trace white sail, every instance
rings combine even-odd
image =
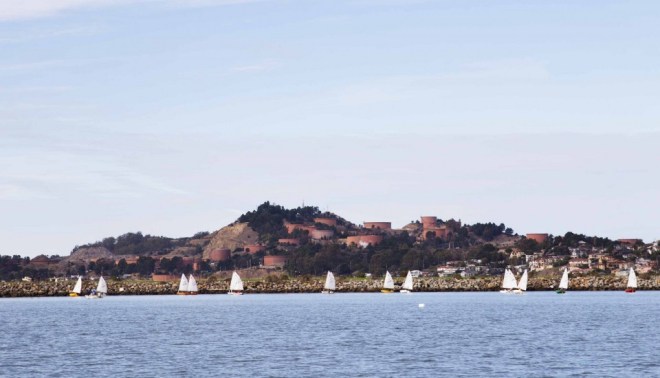
[[[100,294],[107,294],[107,286],[106,282],[103,277],[99,277],[99,282],[97,286],[96,292]]]
[[[244,290],[243,283],[238,273],[234,272],[233,272],[230,284],[230,292],[238,291],[242,291]]]
[[[637,278],[634,270],[631,266],[629,273],[627,287],[630,288],[637,288]]]
[[[191,273],[189,280],[188,279],[187,291],[192,292],[197,292],[198,290],[197,282],[196,281],[192,274]]]
[[[517,283],[515,277],[512,272],[508,269],[506,269],[502,285],[502,288],[507,289],[514,289],[517,287]]]
[[[507,289],[507,287],[509,280],[508,278],[509,274],[509,270],[507,269],[505,269],[505,271],[502,282],[501,287],[505,289]]]
[[[188,290],[188,280],[184,274],[182,274],[178,291],[181,292],[189,291]]]
[[[78,277],[78,279],[72,291],[73,293],[80,294],[82,290],[82,281],[81,277]]]
[[[333,291],[336,289],[335,280],[334,276],[332,272],[328,271],[326,279],[324,286],[324,290]]]
[[[412,275],[410,271],[408,271],[407,275],[403,284],[402,287],[403,290],[407,290],[412,291],[413,289],[413,279]]]
[[[511,270],[509,270],[510,284],[513,289],[517,288],[518,286],[517,280],[516,280],[515,276]]]
[[[528,274],[527,270],[525,270],[518,284],[518,289],[525,291],[526,291],[527,287],[528,279]]]
[[[389,272],[390,271],[386,271],[386,274],[383,286],[384,289],[394,289],[394,283],[392,277]]]
[[[564,290],[568,289],[569,280],[568,275],[569,274],[567,269],[564,269],[564,271],[559,285],[559,289],[564,289]]]

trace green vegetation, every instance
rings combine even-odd
[[[329,270],[339,275],[360,276],[367,272],[380,275],[387,271],[402,274],[409,270],[424,270],[440,265],[448,265],[458,268],[480,267],[479,272],[489,271],[496,272],[509,265],[525,264],[527,258],[521,255],[509,257],[515,248],[528,255],[559,256],[564,258],[555,262],[555,266],[564,266],[572,253],[587,254],[596,249],[622,260],[633,261],[642,257],[660,262],[660,252],[647,251],[643,245],[627,246],[609,239],[567,232],[564,236],[550,236],[542,243],[523,237],[513,239],[514,231],[501,223],[479,223],[464,225],[452,219],[446,221],[438,220],[436,224],[447,228],[440,234],[421,235],[421,225],[416,220],[409,232],[387,232],[369,229],[368,233],[380,233],[384,238],[381,243],[364,247],[339,243],[335,239],[366,232],[334,214],[321,212],[318,207],[305,206],[289,209],[266,201],[254,210],[241,215],[236,221],[246,223],[259,234],[259,240],[266,246],[266,250],[255,254],[234,253],[229,260],[213,264],[198,260],[201,275],[221,270],[242,269],[261,266],[265,254],[287,256],[285,270],[290,276],[322,275]],[[120,277],[125,275],[176,274],[192,272],[192,260],[180,257],[158,258],[182,246],[182,254],[199,258],[210,233],[200,232],[189,238],[171,238],[147,235],[137,232],[106,238],[100,241],[75,248],[74,252],[86,247],[104,247],[116,257],[108,258],[89,257],[86,264],[72,260],[65,264],[51,264],[47,270],[43,264],[30,264],[30,259],[16,256],[0,256],[0,279],[11,280],[28,276],[34,279],[44,279],[54,274],[78,275],[93,272],[99,275]],[[309,238],[308,231],[296,230],[290,235],[286,233],[285,222],[314,226],[318,229],[334,229],[335,240],[314,241]],[[313,222],[316,217],[330,217],[337,220],[337,227]],[[298,238],[300,245],[278,246],[277,238]],[[496,243],[516,241],[504,252]],[[136,262],[129,264],[122,256],[139,256]],[[90,257],[96,252],[90,250]]]
[[[317,207],[311,206],[304,206],[291,209],[287,209],[282,206],[273,204],[267,201],[258,206],[256,210],[245,213],[238,218],[238,222],[245,223],[246,221],[252,229],[259,233],[262,240],[267,242],[276,240],[280,238],[286,237],[287,233],[284,225],[284,221],[292,223],[313,223],[314,218],[322,215],[321,211]]]
[[[178,247],[184,246],[191,238],[184,238],[176,239],[160,236],[143,235],[140,231],[135,233],[128,233],[118,236],[117,238],[111,237],[106,238],[101,241],[80,246],[76,246],[73,250],[74,252],[82,248],[99,247],[104,247],[116,255],[131,255],[164,254]],[[203,232],[196,235],[201,235],[206,236]]]

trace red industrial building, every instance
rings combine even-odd
[[[218,262],[227,261],[231,259],[231,250],[227,249],[218,249],[211,251],[209,255],[209,260],[213,262]]]
[[[264,261],[263,266],[267,268],[282,268],[285,266],[286,262],[286,256],[278,255],[266,255],[268,256],[264,256]]]
[[[250,254],[255,254],[264,250],[265,250],[265,247],[263,245],[255,244],[249,244],[251,245],[247,245],[244,247],[244,251]]]
[[[361,247],[365,247],[369,245],[375,245],[380,243],[383,239],[383,235],[356,235],[354,236],[348,236],[346,239],[346,245],[350,245],[354,244]]]
[[[315,223],[320,223],[325,225],[333,227],[337,225],[337,219],[333,218],[322,217],[313,218]]]
[[[527,239],[531,239],[536,241],[536,242],[540,244],[546,241],[548,237],[548,234],[546,233],[527,233],[526,236]]]

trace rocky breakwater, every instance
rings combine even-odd
[[[298,277],[292,278],[285,275],[278,276],[274,275],[261,279],[244,281],[245,293],[318,293],[323,289],[324,277]],[[499,291],[501,283],[501,277],[449,278],[427,277],[416,279],[414,291],[423,292],[444,292]],[[76,281],[70,280],[50,281],[24,282],[20,281],[0,282],[0,297],[22,297],[67,296]],[[156,282],[149,280],[116,280],[108,279],[108,295],[159,295],[176,294],[179,282]],[[627,278],[609,276],[578,276],[570,279],[569,291],[625,290]],[[337,292],[379,292],[382,286],[382,279],[361,279],[337,277]],[[207,279],[199,278],[198,282],[199,294],[223,294],[229,290],[229,280]],[[553,290],[558,285],[558,280],[533,276],[529,281],[528,291]],[[638,290],[660,290],[660,276],[652,276],[638,278]],[[82,293],[86,294],[96,287],[97,281],[84,280]],[[403,278],[395,278],[395,288],[399,289],[403,282]]]

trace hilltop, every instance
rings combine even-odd
[[[32,259],[4,256],[0,265],[0,278],[16,279],[26,275],[37,279],[61,275],[98,274],[118,276],[129,275],[173,275],[195,271],[210,275],[227,269],[262,269],[249,274],[258,275],[269,270],[283,270],[292,275],[317,275],[329,270],[341,275],[383,274],[386,269],[400,274],[413,269],[429,274],[472,276],[498,274],[507,266],[539,272],[567,266],[580,273],[601,272],[615,272],[633,265],[645,272],[657,269],[658,245],[645,245],[641,240],[631,239],[615,241],[605,238],[572,233],[559,236],[544,234],[519,235],[502,223],[487,223],[463,224],[460,220],[423,216],[398,229],[386,221],[365,222],[359,226],[334,213],[321,211],[316,206],[303,206],[289,209],[266,202],[237,218],[234,222],[213,232],[200,232],[189,237],[175,238],[130,233],[75,247],[67,258],[40,256]]]

